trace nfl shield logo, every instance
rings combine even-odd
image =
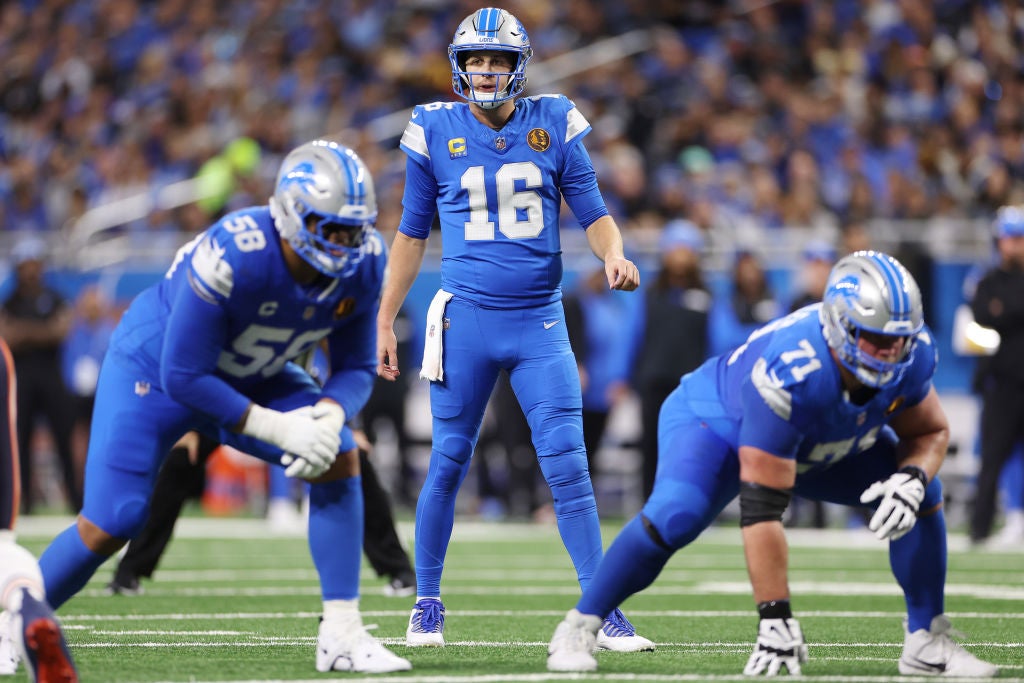
[[[506,145],[506,140],[504,136],[495,138],[494,142],[496,149],[500,151],[505,149]]]

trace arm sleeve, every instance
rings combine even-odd
[[[579,223],[584,230],[601,217],[609,213],[599,188],[595,170],[588,152],[582,143],[577,142],[568,149],[560,186],[564,199]]]
[[[212,417],[221,425],[228,429],[235,428],[251,401],[215,374],[218,360],[226,340],[226,323],[220,305],[201,299],[189,286],[180,289],[172,306],[161,354],[160,369],[163,388],[172,399]]]
[[[376,375],[376,344],[375,309],[363,313],[343,328],[336,331],[328,338],[328,349],[331,373],[323,388],[323,393],[340,404],[348,416],[353,416],[362,410],[370,396]]]
[[[436,210],[436,199],[438,191],[436,179],[427,168],[411,157],[407,157],[406,164],[406,176],[404,192],[402,203],[404,209],[398,230],[407,236],[419,239],[426,239],[429,235],[430,230]]]

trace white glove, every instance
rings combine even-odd
[[[334,456],[328,461],[318,461],[287,453],[282,456],[281,463],[286,466],[285,474],[289,478],[312,479],[320,476],[330,468],[336,458],[337,447]],[[332,430],[339,435],[339,448],[340,446],[340,433],[345,421],[345,411],[336,403],[329,401],[320,401],[310,409],[310,413],[314,420]]]
[[[325,422],[324,423],[340,435],[341,430],[345,423],[346,419],[346,414],[343,408],[338,404],[332,401],[326,400],[321,400],[311,408],[314,419]]]
[[[294,465],[297,460],[305,461],[321,474],[333,464],[340,446],[340,427],[334,428],[335,419],[324,419],[324,415],[317,416],[317,406],[307,406],[284,413],[253,404],[241,433],[263,440],[277,446],[286,452],[286,457],[290,457],[287,464]]]
[[[800,664],[808,660],[808,652],[799,623],[795,618],[760,619],[758,636],[752,653],[743,671],[743,675],[759,675],[763,673],[767,676],[779,675],[783,665],[790,675],[801,675]]]
[[[918,467],[901,469],[886,480],[876,482],[863,492],[860,498],[861,503],[869,503],[881,497],[882,499],[869,523],[869,528],[879,540],[888,539],[892,541],[899,539],[911,530],[916,522],[918,510],[925,494],[925,475]]]

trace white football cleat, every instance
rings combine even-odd
[[[989,678],[996,676],[999,668],[992,664],[979,659],[965,650],[952,636],[964,637],[952,628],[949,619],[944,615],[937,615],[933,619],[928,630],[920,629],[911,633],[906,631],[905,622],[905,643],[898,667],[901,675],[926,675]]]
[[[20,659],[17,647],[12,632],[13,626],[10,612],[6,611],[0,612],[0,676],[14,675],[17,671]]]
[[[588,672],[597,670],[597,662],[592,653],[595,648],[596,633],[603,623],[597,615],[585,615],[573,608],[567,614],[565,618],[557,627],[548,648],[547,669],[551,671],[570,672]]]
[[[406,645],[412,647],[439,647],[445,645],[443,636],[445,616],[445,607],[439,598],[425,598],[416,602],[412,610],[406,634]]]
[[[620,609],[616,608],[603,622],[601,627],[596,636],[595,649],[622,652],[654,651],[656,645],[650,640],[642,636],[637,635],[635,628],[626,618]]]
[[[361,626],[354,627],[350,625],[342,627],[330,624],[325,620],[320,623],[316,649],[316,668],[319,672],[340,671],[367,673],[385,673],[410,670],[412,667],[409,661],[396,655],[383,646]]]

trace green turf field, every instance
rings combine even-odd
[[[548,674],[545,668],[545,646],[561,616],[576,602],[575,576],[553,526],[457,522],[442,586],[447,610],[446,648],[409,650],[402,643],[412,599],[382,597],[382,582],[365,566],[362,605],[365,623],[377,625],[373,632],[413,663],[413,671],[390,675],[318,674],[313,653],[320,604],[316,576],[303,538],[269,536],[263,521],[184,519],[161,568],[140,597],[107,596],[102,592],[113,566],[103,566],[90,584],[60,611],[85,682],[293,681],[331,679],[428,682],[749,680],[739,675],[753,643],[757,625],[736,527],[712,528],[692,546],[676,554],[656,584],[626,602],[625,611],[641,632],[658,643],[657,652],[636,654],[598,653],[599,673],[591,675]],[[932,680],[897,676],[896,662],[902,645],[903,598],[890,574],[884,545],[860,531],[790,532],[793,604],[811,648],[803,679],[810,681],[865,682]],[[973,653],[1002,666],[1001,680],[1024,681],[1024,552],[968,552],[962,536],[951,538],[946,610]],[[37,554],[65,520],[26,519],[20,525],[21,541]],[[619,526],[605,526],[605,541],[610,542]],[[402,524],[403,537],[411,538],[410,526]]]

